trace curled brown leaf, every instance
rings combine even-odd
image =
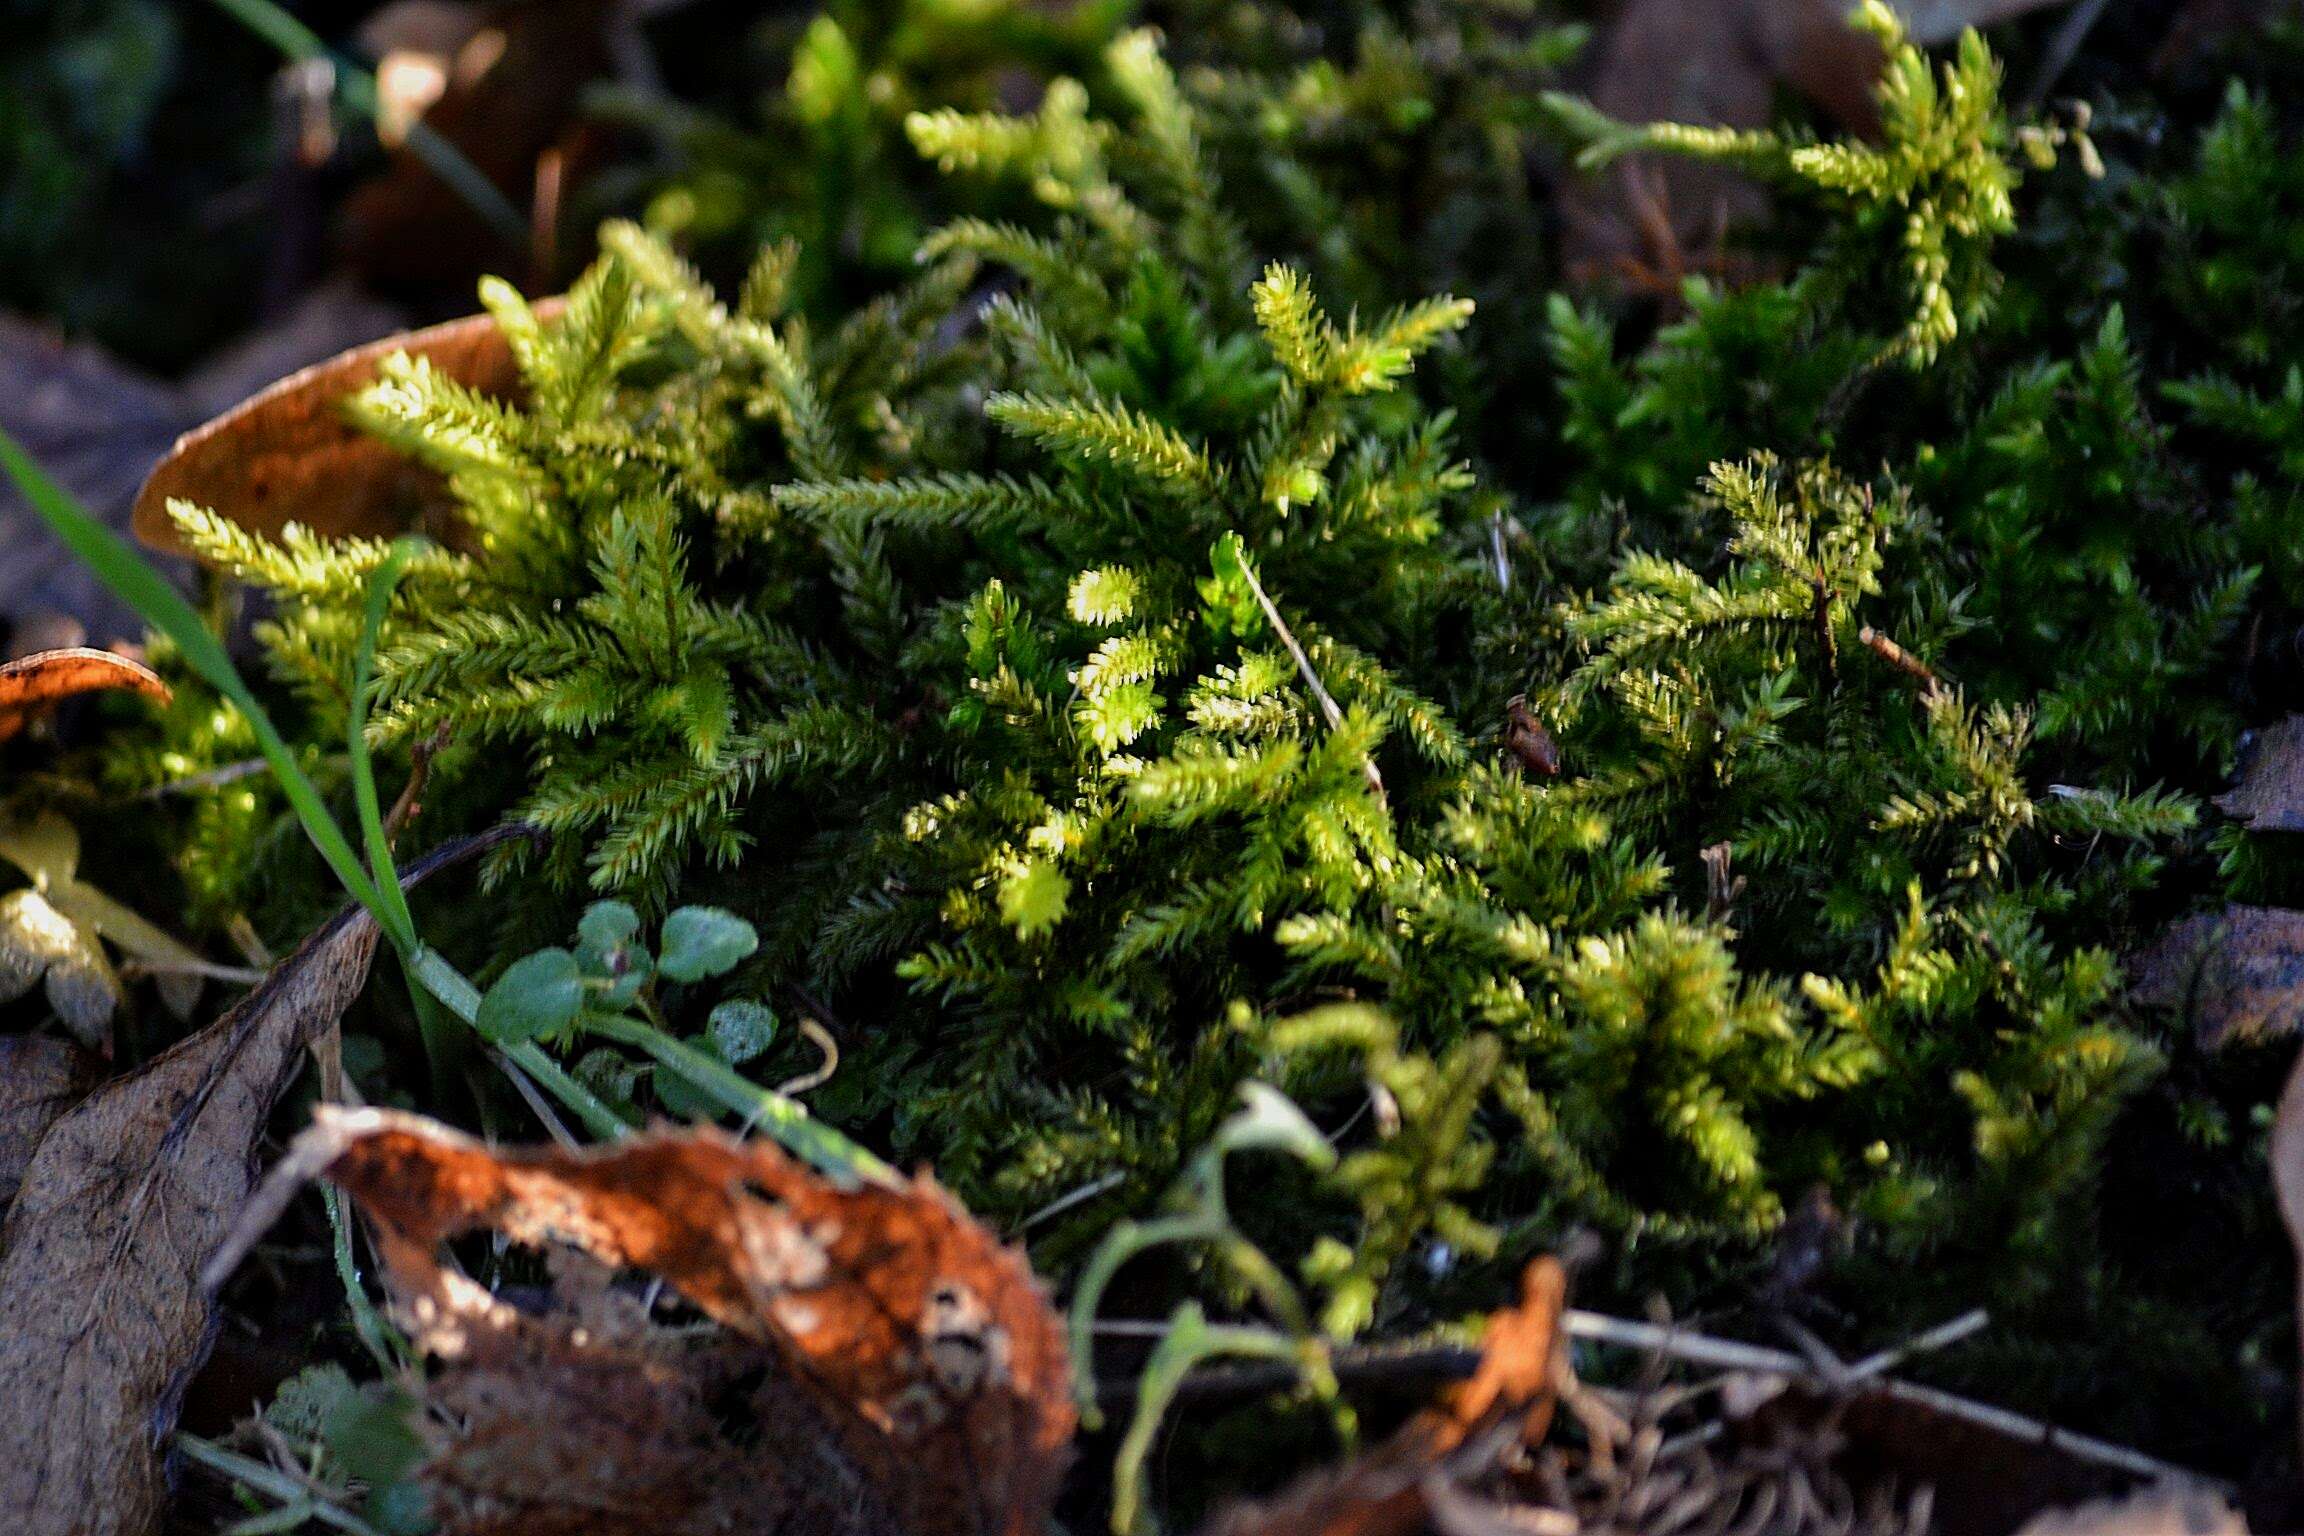
[[[1308,1476],[1271,1501],[1235,1505],[1212,1522],[1206,1536],[1416,1536],[1443,1528],[1444,1508],[1461,1484],[1480,1478],[1511,1450],[1541,1442],[1551,1423],[1563,1359],[1561,1323],[1566,1281],[1562,1266],[1549,1257],[1538,1259],[1524,1271],[1519,1302],[1492,1315],[1483,1336],[1481,1360],[1472,1377],[1452,1387],[1443,1400],[1413,1417],[1389,1441],[1356,1461]]]
[[[457,1418],[478,1430],[442,1441],[425,1474],[445,1531],[676,1532],[714,1530],[713,1469],[742,1465],[778,1498],[812,1497],[829,1475],[849,1508],[886,1516],[835,1528],[936,1536],[1039,1532],[1052,1506],[1074,1424],[1060,1327],[1024,1260],[974,1221],[931,1179],[844,1187],[799,1165],[770,1143],[742,1141],[711,1127],[655,1132],[604,1148],[494,1151],[444,1126],[399,1112],[323,1108],[243,1227],[245,1241],[305,1178],[324,1175],[348,1191],[370,1219],[394,1305],[428,1351],[445,1362]],[[655,1275],[722,1329],[718,1346],[681,1353],[648,1338],[645,1315],[628,1306],[614,1327],[565,1304],[543,1319],[521,1317],[440,1263],[442,1244],[477,1229],[537,1248],[571,1247],[596,1267]],[[774,1445],[749,1451],[723,1433],[690,1434],[734,1380],[784,1403]],[[476,1420],[462,1400],[563,1399],[518,1438],[492,1415]],[[655,1429],[601,1436],[598,1391],[613,1403],[627,1378]],[[608,1483],[537,1476],[534,1468],[583,1461],[611,1442],[630,1466]],[[659,1483],[667,1490],[630,1513],[609,1490]]]
[[[15,736],[42,710],[70,696],[96,691],[119,690],[137,692],[164,702],[171,696],[167,685],[144,664],[109,651],[77,646],[40,652],[0,664],[0,742]]]
[[[515,397],[521,384],[511,347],[494,318],[482,313],[356,347],[284,378],[222,415],[182,436],[145,481],[136,499],[132,526],[139,539],[158,550],[188,554],[166,508],[173,499],[211,508],[252,532],[274,537],[291,520],[331,537],[387,537],[422,525],[445,505],[445,488],[436,472],[360,429],[342,411],[345,400],[374,381],[384,360],[398,352],[420,359],[451,380],[490,397]],[[540,320],[558,314],[558,300],[545,300],[534,306]]]

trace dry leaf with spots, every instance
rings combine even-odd
[[[1539,1444],[1549,1430],[1564,1360],[1561,1322],[1566,1274],[1555,1260],[1542,1257],[1524,1271],[1519,1302],[1492,1315],[1483,1336],[1481,1360],[1473,1376],[1452,1388],[1441,1402],[1413,1417],[1386,1443],[1354,1462],[1306,1477],[1271,1501],[1235,1505],[1212,1522],[1207,1536],[1417,1536],[1434,1529],[1453,1529],[1444,1519],[1471,1501],[1463,1486],[1483,1478],[1515,1449]]]
[[[1075,1421],[1060,1326],[1024,1259],[970,1218],[931,1178],[845,1187],[800,1165],[771,1143],[739,1140],[711,1127],[652,1133],[604,1148],[497,1151],[412,1114],[323,1107],[211,1274],[220,1274],[305,1179],[323,1175],[348,1191],[369,1219],[396,1312],[441,1365],[435,1407],[465,1429],[442,1432],[421,1474],[445,1534],[546,1533],[599,1536],[718,1531],[733,1472],[769,1506],[833,1498],[846,1515],[749,1521],[764,1528],[886,1531],[908,1536],[1037,1536],[1051,1511]],[[558,1305],[539,1317],[521,1313],[443,1265],[441,1245],[475,1230],[533,1247],[576,1249],[595,1283],[562,1288]],[[598,1283],[602,1273],[628,1270],[656,1277],[719,1327],[709,1339],[666,1337],[629,1297]]]
[[[435,524],[449,506],[444,482],[435,471],[357,427],[344,412],[345,401],[376,380],[381,363],[398,352],[420,359],[445,377],[492,398],[517,398],[521,382],[511,347],[494,318],[482,313],[357,347],[284,378],[213,421],[183,435],[147,478],[136,499],[132,527],[143,543],[172,553],[189,554],[166,509],[174,499],[209,508],[250,531],[273,538],[291,521],[332,537],[385,537]],[[560,301],[547,299],[533,306],[540,321],[557,316]]]
[[[2269,1038],[2293,1032],[2304,1019],[2304,911],[2234,904],[2220,912],[2195,915],[2172,926],[2154,945],[2129,961],[2131,1000],[2145,1007],[2170,1010],[2192,1027],[2202,1046],[2213,1049],[2231,1041]]]
[[[77,646],[37,653],[0,664],[0,742],[12,738],[43,711],[66,698],[90,692],[120,690],[136,692],[166,702],[171,694],[166,684],[144,664],[109,651]]]
[[[54,1121],[78,1102],[95,1085],[101,1065],[96,1057],[71,1042],[46,1036],[0,1036],[0,1214],[11,1204],[40,1141]]]
[[[336,1021],[364,984],[378,932],[366,914],[346,914],[317,933],[237,1008],[139,1070],[99,1088],[55,1120],[38,1142],[0,1235],[0,1445],[0,1506],[18,1531],[96,1536],[145,1536],[158,1526],[163,1497],[159,1448],[173,1425],[182,1391],[209,1348],[214,1321],[211,1299],[198,1283],[203,1264],[233,1228],[251,1191],[256,1138],[311,1039]]]
[[[188,1019],[202,991],[201,956],[104,892],[78,877],[79,839],[70,823],[51,812],[30,819],[0,822],[0,859],[17,866],[32,884],[0,897],[0,1002],[12,1001],[40,983],[57,1015],[76,1038],[92,1048],[109,1051],[109,1025],[122,997],[122,985],[104,950],[107,941],[129,959],[152,968],[164,1002],[179,1019]]]
[[[2214,798],[2213,804],[2252,831],[2304,831],[2304,715],[2292,715],[2255,733],[2245,752],[2238,785],[2226,793]]]

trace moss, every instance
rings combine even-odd
[[[477,552],[436,555],[404,582],[381,655],[383,744],[455,733],[433,831],[511,813],[552,833],[539,867],[496,871],[512,920],[548,929],[585,886],[664,907],[676,892],[727,901],[761,925],[758,990],[795,989],[840,1022],[846,1060],[817,1109],[938,1168],[1059,1268],[1166,1191],[1254,1077],[1286,1091],[1350,1152],[1302,1196],[1237,1214],[1301,1272],[1337,1332],[1427,1315],[1490,1256],[1592,1224],[1685,1302],[1747,1294],[1786,1206],[1820,1182],[1857,1218],[1861,1315],[1890,1331],[1980,1295],[2054,1356],[2033,1405],[2102,1414],[2110,1353],[2150,1347],[2167,1379],[2234,1370],[2211,1335],[2147,1326],[2183,1297],[2119,1269],[2137,1250],[2102,1184],[2201,1067],[2123,1005],[2116,954],[2175,910],[2294,879],[2277,840],[2216,829],[2204,810],[2245,723],[2288,705],[2303,520],[2292,376],[2234,297],[2292,306],[2300,155],[2278,107],[2237,95],[2196,142],[2105,136],[2092,179],[2070,122],[2015,122],[1979,41],[1941,64],[1893,50],[1880,145],[1624,128],[1560,107],[1584,142],[1729,155],[1778,178],[1823,231],[1788,276],[1725,293],[1698,286],[1666,327],[1525,291],[1535,233],[1421,249],[1436,189],[1486,185],[1503,110],[1493,94],[1389,112],[1374,84],[1412,66],[1371,21],[1355,55],[1258,89],[1250,66],[1176,76],[1144,33],[1114,42],[1091,89],[1059,78],[1029,114],[925,102],[907,132],[974,212],[927,237],[919,274],[835,316],[780,247],[727,302],[656,236],[621,225],[555,327],[493,288],[531,387],[517,411],[401,368],[363,400],[376,428],[448,471]],[[271,661],[322,712],[339,703],[369,549],[260,545],[193,513],[186,529],[230,575],[272,592]],[[1397,152],[1412,185],[1313,228],[1348,144]],[[2100,229],[2092,281],[2064,282],[2023,221]],[[2193,1138],[2182,1155],[2221,1187],[2245,1186],[2246,1139]],[[1519,299],[1488,310],[1395,287],[1402,271]],[[1557,743],[1557,778],[1507,749],[1530,715]],[[772,1051],[747,1068],[768,1083],[805,1064]],[[1541,395],[1490,392],[1541,362]]]

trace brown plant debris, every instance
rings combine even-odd
[[[166,509],[172,499],[211,508],[254,533],[275,537],[292,520],[331,537],[384,537],[430,525],[448,505],[444,488],[436,472],[356,426],[342,411],[345,400],[374,381],[384,360],[397,352],[422,359],[435,371],[486,396],[508,398],[518,395],[520,379],[511,348],[493,317],[482,313],[359,346],[282,379],[231,410],[182,436],[145,481],[134,504],[133,529],[143,543],[173,553],[188,553]],[[534,306],[540,320],[556,316],[559,302],[547,300]]]
[[[1473,1375],[1375,1451],[1342,1467],[1308,1477],[1275,1499],[1225,1510],[1206,1536],[1921,1536],[2008,1536],[2050,1510],[2146,1484],[2158,1486],[2195,1531],[2220,1536],[2239,1529],[2224,1486],[2125,1449],[1886,1375],[1911,1355],[1959,1342],[1987,1324],[1982,1312],[1969,1314],[1861,1361],[1838,1362],[1817,1342],[1810,1356],[1561,1307],[1561,1271],[1543,1260],[1524,1277],[1522,1304],[1492,1318]],[[1569,1337],[1598,1350],[1634,1352],[1639,1367],[1626,1384],[1605,1386],[1577,1380],[1561,1341]],[[2064,1536],[2079,1526],[2045,1524],[2024,1536]],[[1453,1367],[1456,1350],[1425,1351],[1435,1368]],[[1545,1438],[1556,1415],[1573,1431]],[[2075,1520],[2115,1508],[2082,1504]]]
[[[1524,694],[1515,696],[1507,702],[1504,741],[1507,750],[1526,772],[1549,777],[1557,776],[1561,770],[1561,759],[1555,740],[1531,707]]]
[[[214,1322],[210,1299],[197,1282],[202,1263],[233,1226],[252,1187],[254,1143],[279,1094],[297,1071],[305,1044],[340,1016],[364,984],[378,932],[366,914],[345,914],[318,932],[237,1008],[132,1074],[105,1085],[56,1119],[37,1143],[0,1236],[0,1445],[0,1502],[14,1531],[82,1536],[135,1536],[155,1529],[163,1500],[159,1446],[170,1430],[184,1386],[208,1349]]]
[[[1484,1334],[1480,1363],[1470,1378],[1452,1387],[1439,1403],[1415,1416],[1386,1443],[1354,1462],[1309,1475],[1269,1502],[1237,1504],[1213,1521],[1207,1536],[1413,1536],[1429,1530],[1451,1530],[1443,1511],[1463,1490],[1492,1476],[1506,1459],[1540,1443],[1550,1425],[1564,1359],[1560,1321],[1565,1298],[1565,1273],[1557,1261],[1543,1257],[1524,1271],[1520,1302],[1491,1316]]]
[[[171,692],[161,679],[142,663],[109,651],[77,646],[37,653],[0,664],[0,742],[12,738],[48,707],[66,698],[85,693],[110,690],[132,691],[166,702]]]
[[[653,1132],[605,1148],[496,1151],[421,1116],[323,1107],[243,1226],[242,1245],[308,1177],[326,1176],[350,1193],[370,1220],[394,1309],[442,1370],[430,1384],[433,1450],[421,1473],[446,1534],[609,1536],[757,1528],[934,1536],[1037,1535],[1051,1510],[1075,1422],[1060,1327],[1021,1254],[1003,1246],[926,1175],[896,1186],[841,1187],[764,1142],[740,1140],[712,1127]],[[442,1264],[442,1243],[481,1230],[558,1254],[554,1305],[536,1315],[515,1309]],[[668,1332],[607,1276],[630,1269],[662,1280],[719,1328]]]

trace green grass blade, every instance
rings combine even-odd
[[[367,587],[363,630],[356,655],[348,728],[348,750],[357,814],[371,873],[386,908],[378,917],[397,950],[404,956],[413,952],[419,943],[414,921],[398,877],[382,816],[373,763],[365,737],[373,684],[376,649],[391,597],[412,558],[421,547],[419,539],[396,540],[371,576]]]
[[[340,93],[354,110],[373,119],[380,110],[374,76],[332,53],[318,34],[271,0],[212,0],[218,6],[291,60],[323,59],[334,69]],[[406,139],[409,149],[515,249],[525,249],[529,236],[527,222],[499,188],[450,142],[421,120],[409,124]]]
[[[146,558],[89,514],[42,470],[13,437],[0,429],[0,463],[33,510],[100,579],[150,625],[171,640],[194,670],[242,711],[308,836],[346,889],[382,922],[387,921],[381,895],[317,790],[237,670],[222,645],[175,587]]]

